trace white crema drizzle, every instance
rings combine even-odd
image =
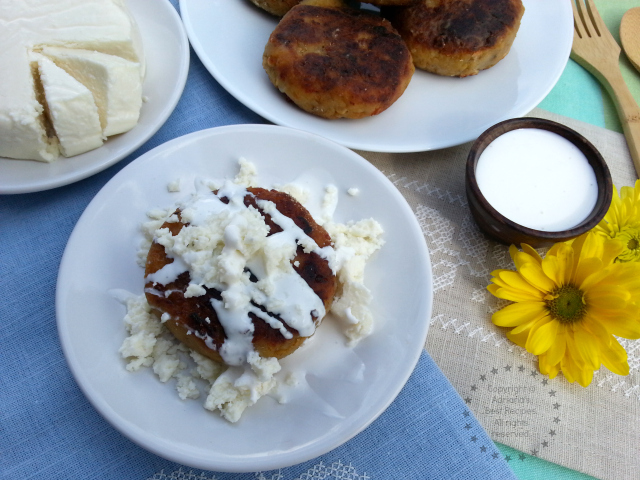
[[[166,285],[176,280],[179,275],[187,271],[191,275],[188,296],[199,296],[205,294],[204,287],[220,291],[222,300],[210,300],[227,337],[218,352],[228,365],[243,365],[254,350],[252,342],[254,329],[249,313],[255,314],[288,338],[292,338],[284,324],[256,307],[252,302],[279,316],[288,326],[297,330],[302,337],[311,336],[315,330],[314,318],[322,318],[325,314],[324,304],[309,285],[297,274],[292,265],[299,244],[306,253],[314,252],[328,261],[335,274],[335,253],[332,247],[321,247],[289,218],[279,212],[273,202],[258,199],[257,204],[283,230],[268,236],[269,228],[258,210],[244,204],[244,197],[251,194],[246,188],[227,180],[215,195],[203,182],[199,182],[195,193],[187,200],[178,205],[183,223],[188,224],[174,237],[167,227],[156,230],[154,240],[165,247],[166,255],[174,261],[146,277],[147,281]],[[209,347],[214,346],[210,338],[203,338]],[[251,282],[249,271],[257,278],[257,282]],[[224,196],[230,201],[225,204],[222,200]]]

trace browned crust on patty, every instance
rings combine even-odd
[[[273,15],[280,17],[284,15],[293,7],[298,4],[302,0],[250,0],[253,4],[262,9]]]
[[[419,0],[369,0],[364,3],[369,3],[378,6],[405,6],[410,5],[417,2]]]
[[[190,282],[189,272],[184,272],[174,282],[164,285],[148,282],[145,286],[145,294],[150,307],[158,314],[167,313],[172,317],[164,323],[176,338],[195,351],[219,363],[225,363],[217,351],[222,345],[226,337],[210,299],[221,300],[220,291],[206,287],[204,296],[185,298],[184,293]],[[331,238],[324,228],[317,224],[306,209],[298,202],[286,193],[258,188],[247,188],[252,195],[247,195],[244,200],[245,205],[251,205],[260,211],[256,199],[272,201],[280,212],[289,218],[321,247],[331,246]],[[326,260],[312,252],[306,253],[299,246],[293,262],[299,263],[292,266],[324,303],[326,311],[331,308],[337,285],[337,280]],[[255,315],[250,313],[254,329],[253,344],[256,351],[264,358],[272,357],[282,358],[292,353],[304,342],[305,338],[300,336],[296,330],[283,324],[294,337],[288,340],[277,330]],[[163,246],[154,242],[148,253],[145,271],[145,277],[159,270],[164,266],[174,261],[167,256]],[[269,216],[261,211],[266,224],[270,227],[270,235],[282,230]],[[175,235],[185,226],[182,222],[165,223],[161,226],[168,229]],[[211,349],[204,341],[208,336],[215,347]],[[281,320],[277,315],[269,314],[275,318]],[[318,324],[322,319],[314,319]],[[263,307],[255,305],[265,311]]]
[[[360,118],[378,114],[385,110],[399,98],[409,83],[414,70],[410,53],[402,39],[388,21],[372,13],[343,6],[335,7],[310,5],[304,2],[289,11],[283,18],[270,36],[263,55],[263,66],[273,84],[302,109],[325,118]]]
[[[412,6],[382,9],[384,16],[388,18],[403,37],[412,53],[416,67],[442,75],[463,76],[474,75],[480,70],[493,66],[507,54],[517,33],[524,10],[521,0],[421,0]]]

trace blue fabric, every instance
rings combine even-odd
[[[238,474],[199,472],[163,459],[138,447],[113,428],[93,409],[76,384],[65,361],[57,335],[54,304],[57,272],[65,245],[81,213],[101,187],[122,168],[143,153],[173,138],[208,127],[240,123],[265,123],[262,119],[237,102],[212,78],[192,51],[190,71],[184,95],[168,121],[150,141],[123,161],[105,171],[83,181],[46,192],[0,197],[0,478],[5,479],[167,479],[171,478],[212,479],[385,479],[508,479],[515,478],[495,446],[430,357],[424,352],[408,384],[386,412],[366,430],[339,448],[317,459],[277,472]]]

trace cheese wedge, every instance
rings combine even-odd
[[[92,94],[86,87],[76,80],[46,57],[38,56],[37,60],[39,75],[45,97],[47,113],[60,144],[60,150],[63,155],[68,157],[86,152],[97,148],[103,144],[103,135],[97,108]]]
[[[139,63],[129,61],[119,57],[89,50],[54,47],[44,47],[41,52],[53,61],[58,66],[63,69],[91,91],[95,99],[105,137],[131,130],[137,123],[139,116],[142,100]]]

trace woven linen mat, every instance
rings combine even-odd
[[[499,268],[514,269],[506,246],[490,240],[479,231],[468,208],[465,193],[464,168],[470,144],[437,151],[402,154],[358,152],[384,173],[404,195],[412,208],[423,230],[430,252],[433,271],[434,297],[433,311],[426,349],[494,440],[530,454],[602,479],[614,480],[636,478],[640,475],[640,341],[620,340],[628,353],[630,373],[627,377],[618,376],[601,367],[588,388],[568,383],[562,374],[551,380],[538,372],[537,358],[511,342],[504,336],[507,330],[494,326],[490,320],[491,314],[508,303],[493,297],[486,290],[493,270]],[[620,134],[536,108],[530,115],[556,121],[577,130],[598,148],[607,162],[616,186],[633,185],[636,177],[624,137]]]

